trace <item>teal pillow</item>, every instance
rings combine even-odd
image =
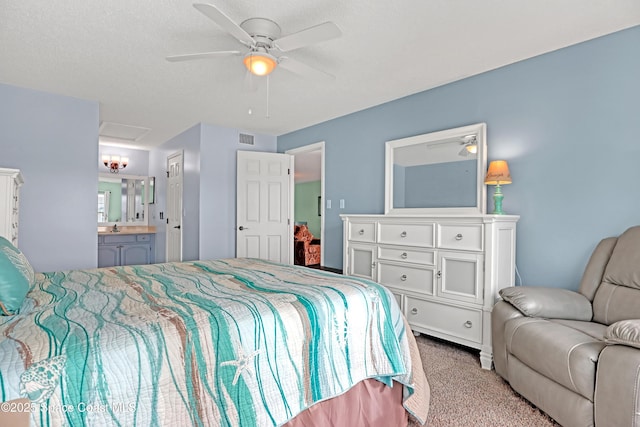
[[[27,293],[31,290],[35,282],[35,275],[32,267],[22,252],[4,237],[0,237],[0,314],[8,315],[15,314],[21,306]]]

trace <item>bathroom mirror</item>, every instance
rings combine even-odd
[[[149,195],[152,194],[151,181],[149,177],[143,176],[112,174],[100,174],[98,188],[98,225],[103,226],[116,224],[121,225],[148,225],[148,205],[152,202]]]
[[[480,123],[467,126],[419,135],[386,142],[385,151],[385,214],[439,214],[482,214],[486,212],[486,187],[484,183],[484,175],[486,171],[486,124]]]

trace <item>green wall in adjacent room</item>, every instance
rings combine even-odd
[[[108,214],[109,222],[118,222],[122,221],[121,215],[122,205],[122,192],[120,183],[109,182],[99,181],[98,186],[98,192],[111,192],[109,204],[109,210]]]
[[[306,222],[309,229],[314,236],[319,239],[321,230],[321,218],[318,214],[318,198],[321,194],[321,181],[314,181],[312,182],[301,183],[295,185],[295,222]]]

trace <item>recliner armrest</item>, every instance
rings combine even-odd
[[[557,288],[524,286],[517,286],[502,289],[499,293],[502,298],[513,306],[526,316],[530,317],[534,317],[588,321],[592,319],[593,314],[591,302],[587,298],[581,294],[570,290]]]
[[[626,345],[631,347],[640,348],[640,319],[629,319],[627,320],[621,320],[610,325],[605,332],[604,339],[607,344],[619,344]]]

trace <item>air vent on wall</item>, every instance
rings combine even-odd
[[[252,135],[240,133],[239,136],[239,143],[243,144],[254,145],[254,136]]]

